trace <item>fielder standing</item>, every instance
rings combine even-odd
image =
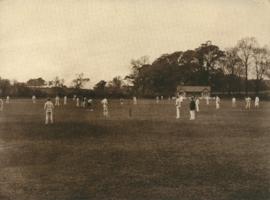
[[[55,106],[60,106],[60,97],[57,95],[55,98]]]
[[[181,104],[183,100],[181,97],[182,96],[178,96],[176,99],[175,103],[176,107],[176,119],[179,119],[180,118],[180,114]]]
[[[37,103],[36,102],[36,96],[34,95],[33,94],[32,99],[33,104]]]
[[[255,108],[259,108],[259,97],[257,95],[255,99],[255,105],[254,103]]]
[[[0,100],[0,111],[3,111],[4,105],[4,103],[1,97]]]
[[[220,109],[220,99],[217,95],[215,99],[216,103],[216,109]]]
[[[250,110],[251,106],[251,98],[249,96],[244,100],[246,101],[246,105],[245,108],[249,110]]]
[[[6,104],[9,104],[10,102],[10,97],[8,95],[6,98]]]
[[[137,105],[137,99],[135,95],[133,98],[133,104],[136,105]]]
[[[195,113],[196,105],[194,99],[194,97],[191,97],[190,106],[189,104],[190,110],[190,120],[195,120]]]
[[[108,107],[108,101],[105,97],[101,102],[101,103],[103,107],[103,114],[106,118],[107,117],[109,116]]]
[[[200,102],[199,98],[196,98],[195,105],[196,103],[196,112],[199,112],[199,106]]]
[[[45,124],[47,124],[51,122],[52,125],[53,121],[53,114],[54,106],[50,99],[51,98],[48,98],[44,106],[45,114],[46,115],[45,118]]]
[[[206,101],[206,105],[209,105],[209,101],[210,97],[208,96],[205,97]]]
[[[236,98],[234,96],[232,99],[232,106],[233,108],[236,107]]]
[[[80,107],[80,100],[78,96],[76,99],[76,107]]]
[[[67,96],[64,96],[64,100],[63,104],[66,105],[67,105]]]

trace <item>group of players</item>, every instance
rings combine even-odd
[[[196,99],[193,95],[191,98],[190,96],[189,110],[190,108],[190,120],[195,120],[196,113],[195,115],[195,113],[200,111],[199,107],[200,103],[200,99],[202,99],[202,97],[197,97]],[[177,99],[176,97],[176,104],[175,102],[176,108],[176,119],[179,119],[180,117],[180,113],[181,105],[185,97],[181,95],[178,95]],[[251,101],[253,100],[249,96],[245,98],[245,109],[251,110]],[[220,107],[221,100],[219,96],[217,96],[213,98],[215,101],[216,108],[217,110],[221,108]],[[255,97],[254,106],[255,108],[259,108],[259,101],[260,101],[258,96]],[[234,96],[232,99],[232,107],[235,108],[236,106],[236,99]],[[206,105],[209,105],[209,102],[211,97],[208,96],[204,97],[204,98],[206,102]],[[158,104],[158,98],[157,96],[156,101]]]
[[[189,100],[190,120],[195,120],[196,116],[196,112],[200,112],[200,100],[205,99],[206,106],[207,104],[208,106],[210,102],[210,98],[215,100],[216,109],[220,109],[220,104],[221,100],[219,96],[212,98],[208,96],[204,97],[196,97],[196,99],[193,95],[192,97],[188,98]],[[54,121],[53,116],[55,107],[60,106],[60,97],[56,95],[55,99],[55,103],[52,102],[50,98],[48,98],[44,105],[45,115],[45,124],[53,123]],[[86,107],[91,111],[93,111],[93,102],[92,98],[88,99],[85,96],[81,99],[75,95],[74,94],[73,99],[76,103],[76,107]],[[180,119],[180,114],[182,102],[186,99],[188,99],[183,95],[178,94],[177,97],[170,98],[169,96],[168,101],[175,100],[176,112],[176,119]],[[109,99],[105,98],[101,100],[101,102],[103,110],[103,116],[105,117],[109,117],[109,105],[108,100]],[[251,97],[246,97],[245,100],[246,103],[245,108],[250,110],[251,106],[251,101],[252,101]],[[256,96],[255,99],[254,103],[254,107],[257,108],[259,107],[259,101],[260,101],[258,96]],[[0,111],[3,111],[4,103],[3,99],[0,98]],[[232,99],[232,107],[235,108],[236,106],[236,99],[234,96]],[[63,105],[67,105],[68,101],[68,100],[67,96],[64,96],[63,101]],[[162,99],[163,101],[163,96],[159,97],[158,95],[156,98],[156,103],[158,104]],[[36,102],[36,96],[34,95],[33,94],[32,99],[33,104],[37,103]],[[10,104],[10,98],[8,95],[6,98],[6,104]],[[137,103],[137,99],[134,95],[133,100],[133,104],[136,105]],[[120,100],[120,104],[123,105],[125,100],[121,98]]]

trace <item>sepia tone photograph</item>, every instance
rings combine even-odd
[[[270,200],[270,0],[65,0],[0,0],[0,200]]]

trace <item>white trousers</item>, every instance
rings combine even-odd
[[[59,100],[56,100],[55,102],[55,106],[60,106],[60,104]]]
[[[176,109],[176,119],[179,119],[180,117],[180,107],[177,106]]]
[[[195,110],[190,110],[190,120],[195,120]]]
[[[216,109],[219,109],[220,107],[220,103],[216,103]]]
[[[108,117],[109,113],[108,111],[108,107],[107,106],[103,106],[103,115],[106,117]]]
[[[200,105],[196,104],[196,111],[199,112],[199,106]]]
[[[53,123],[53,112],[50,112],[46,111],[45,124],[48,124],[49,122]]]
[[[246,109],[250,109],[251,105],[249,101],[247,104],[246,102]]]

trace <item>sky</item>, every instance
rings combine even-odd
[[[222,49],[236,45],[237,41],[244,37],[254,36],[262,46],[266,45],[270,46],[270,0],[135,0],[9,0],[0,0],[0,77],[25,81],[31,78],[43,77],[47,82],[57,76],[65,79],[68,86],[75,75],[82,72],[91,80],[89,86],[93,86],[100,80],[109,80],[118,75],[123,77],[130,72],[130,61],[145,55],[149,56],[151,61],[163,54],[182,50],[193,49],[208,40]]]

